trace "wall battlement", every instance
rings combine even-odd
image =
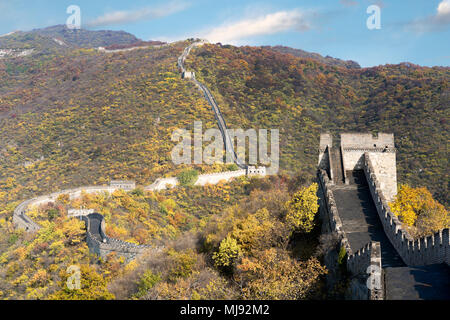
[[[443,263],[450,265],[450,248],[449,229],[444,229],[431,236],[413,240],[413,238],[403,227],[397,216],[391,211],[374,169],[370,154],[366,153],[364,157],[365,161],[364,171],[368,182],[370,191],[385,232],[388,238],[405,263],[410,266],[418,266]]]
[[[332,183],[325,170],[318,170],[318,178],[323,196],[319,198],[321,202],[320,207],[325,209],[325,217],[324,222],[328,224],[328,228],[331,233],[336,233],[340,242],[340,247],[344,247],[347,253],[347,269],[355,276],[362,276],[365,280],[370,279],[377,283],[382,283],[381,273],[372,275],[372,270],[381,270],[381,250],[379,241],[370,243],[355,253],[353,251],[350,246],[349,241],[344,230],[337,208],[333,193],[331,189]],[[378,300],[383,299],[383,290],[378,288],[374,285],[369,289],[366,284],[362,285],[360,285],[353,288],[352,296],[357,299],[365,299]]]
[[[444,229],[433,235],[414,240],[404,227],[398,218],[391,211],[389,205],[397,193],[396,152],[393,134],[380,134],[375,137],[369,134],[341,134],[340,151],[341,159],[337,158],[336,146],[331,150],[333,140],[331,134],[323,134],[320,140],[318,174],[320,189],[321,212],[325,213],[325,224],[328,230],[337,234],[341,244],[347,251],[347,268],[353,276],[350,286],[352,297],[358,299],[382,299],[384,295],[382,274],[381,245],[377,242],[371,242],[356,252],[352,252],[338,212],[332,190],[343,187],[334,185],[339,183],[340,179],[330,180],[333,168],[340,168],[332,165],[332,159],[342,160],[345,182],[348,183],[344,174],[348,171],[363,170],[368,184],[368,190],[375,205],[384,232],[403,261],[408,267],[431,265],[445,263],[450,266],[450,248],[449,229]],[[382,284],[377,286],[373,284]]]
[[[325,213],[326,222],[328,223],[330,232],[337,234],[340,241],[340,245],[345,248],[347,253],[349,256],[353,254],[353,252],[351,248],[347,237],[343,229],[342,221],[339,216],[336,204],[333,193],[330,188],[332,185],[332,183],[328,177],[327,173],[323,170],[319,170],[318,175],[320,185],[323,195],[320,200],[321,200],[321,207],[326,208]]]
[[[138,245],[120,240],[107,237],[105,231],[105,221],[103,216],[98,214],[94,214],[87,216],[81,216],[86,226],[86,241],[91,252],[94,253],[102,258],[106,258],[110,253],[115,253],[119,256],[126,258],[127,262],[131,261],[141,254],[146,250],[151,249],[158,250],[158,248],[153,248],[152,246],[144,245]],[[101,242],[96,236],[92,234],[90,226],[91,220],[90,218],[95,215],[101,219],[99,234],[102,240]]]
[[[382,273],[381,246],[379,242],[371,242],[351,256],[348,256],[347,265],[348,270],[354,275],[363,275],[366,280],[367,291],[363,293],[363,298],[366,298],[370,300],[383,300],[384,296],[382,285]]]

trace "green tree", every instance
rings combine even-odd
[[[195,170],[191,169],[193,170],[186,170],[182,172],[177,176],[179,183],[183,186],[191,186],[195,184],[197,182],[199,173],[197,172],[199,171]]]
[[[293,300],[306,299],[319,288],[321,276],[327,273],[326,268],[320,264],[316,258],[312,258],[305,262],[299,262],[289,256],[286,250],[272,248],[256,253],[254,257],[244,257],[237,268],[237,273],[236,277],[239,282],[243,284],[242,293],[243,299],[250,300]]]
[[[292,199],[286,203],[287,211],[286,221],[290,225],[292,229],[307,233],[311,232],[314,227],[314,220],[319,208],[317,195],[318,185],[315,183],[310,186],[301,188],[297,193],[295,193]]]
[[[58,209],[54,208],[47,210],[48,218],[51,222],[52,221],[57,217],[58,217],[59,213]]]
[[[135,297],[139,298],[145,295],[152,288],[158,283],[162,280],[161,273],[155,274],[150,270],[147,270],[142,276],[138,282],[138,291]]]
[[[223,240],[220,244],[219,249],[216,253],[213,254],[213,259],[215,263],[216,267],[228,270],[233,268],[236,261],[241,254],[241,249],[236,240],[229,236]]]

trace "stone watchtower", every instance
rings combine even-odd
[[[383,191],[385,196],[388,201],[392,201],[397,193],[396,149],[394,142],[394,134],[380,133],[375,136],[369,133],[344,133],[340,135],[340,140],[334,141],[331,134],[327,133],[320,136],[319,165],[319,169],[323,169],[327,171],[331,179],[335,184],[349,183],[349,173],[355,171],[364,170],[364,154],[368,153],[372,162],[377,177],[380,183],[380,187]]]

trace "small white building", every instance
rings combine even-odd
[[[253,166],[249,166],[247,169],[247,175],[250,176],[266,176],[266,167],[259,167],[257,168]]]
[[[133,181],[111,181],[110,183],[110,187],[121,189],[127,191],[131,191],[136,189],[136,183]]]
[[[195,72],[188,71],[184,71],[186,72],[183,72],[182,77],[182,79],[195,79]]]
[[[74,217],[87,216],[94,213],[95,212],[94,209],[69,209],[68,212],[68,217]]]

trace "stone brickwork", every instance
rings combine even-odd
[[[77,217],[86,216],[94,213],[94,210],[92,209],[69,209],[67,214],[69,218],[70,217]]]
[[[343,229],[343,225],[339,216],[336,204],[333,193],[330,188],[332,183],[328,177],[327,173],[323,170],[319,170],[318,174],[318,178],[323,197],[320,198],[321,203],[320,204],[321,208],[325,208],[324,216],[324,220],[328,225],[328,230],[332,233],[336,233],[340,241],[340,246],[345,248],[347,253],[349,256],[353,254],[353,252],[351,248],[347,237]]]
[[[384,298],[382,272],[381,247],[379,242],[371,242],[351,256],[348,256],[347,265],[348,270],[354,275],[362,276],[361,278],[365,283],[356,287],[359,292],[353,292],[352,296],[370,300],[383,300]]]
[[[110,187],[121,189],[127,191],[131,191],[135,189],[136,189],[136,185],[135,181],[111,181],[110,183]]]
[[[247,169],[247,166],[244,161],[240,159],[234,149],[234,144],[227,127],[225,120],[215,99],[208,87],[200,82],[195,78],[195,74],[191,73],[192,77],[185,77],[189,74],[185,67],[184,63],[193,48],[204,45],[208,41],[204,40],[199,40],[189,46],[184,50],[182,54],[178,59],[178,65],[184,79],[191,79],[193,82],[202,93],[214,112],[218,125],[219,129],[221,132],[223,139],[227,156],[231,156],[231,158],[238,167],[242,169]]]
[[[186,71],[182,73],[182,79],[195,79],[195,72]]]
[[[396,151],[394,143],[394,134],[379,133],[377,137],[370,134],[356,133],[343,133],[341,136],[341,146],[342,158],[344,169],[344,175],[348,171],[359,170],[363,170],[365,165],[364,160],[364,153],[369,152],[371,156],[376,174],[382,186],[385,195],[391,202],[397,193]]]
[[[322,196],[319,197],[321,210],[323,210],[323,221],[327,226],[326,230],[337,235],[340,242],[340,247],[344,247],[347,253],[347,268],[354,277],[351,284],[351,299],[364,300],[368,299],[373,300],[382,300],[384,297],[383,290],[374,285],[370,289],[367,285],[367,279],[379,284],[383,282],[381,272],[376,274],[372,274],[373,270],[381,270],[381,251],[380,244],[376,242],[368,244],[363,248],[355,253],[352,250],[342,224],[337,208],[333,193],[331,190],[332,182],[329,178],[325,170],[319,170],[318,175],[318,179]]]
[[[81,197],[82,193],[92,194],[105,192],[108,193],[112,193],[121,188],[106,186],[105,187],[99,186],[93,186],[91,187],[84,187],[72,189],[65,190],[60,192],[56,192],[49,195],[42,196],[30,199],[23,202],[16,207],[13,214],[13,221],[15,226],[20,229],[23,229],[29,232],[34,232],[39,230],[40,226],[32,221],[26,214],[29,208],[47,203],[56,201],[59,196],[64,195],[68,195],[71,200]]]
[[[435,235],[414,240],[408,232],[403,228],[402,224],[397,217],[391,211],[386,197],[377,176],[376,171],[373,165],[371,153],[366,153],[364,157],[365,163],[364,170],[375,205],[383,226],[384,231],[392,244],[405,263],[409,266],[419,266],[442,263],[450,264],[450,248],[449,229],[444,229],[435,234]]]
[[[380,134],[374,137],[370,134],[341,134],[341,150],[343,171],[363,170],[368,186],[368,191],[373,201],[384,232],[398,254],[405,264],[410,267],[433,265],[445,263],[450,266],[450,248],[449,229],[443,229],[434,235],[415,240],[410,235],[399,220],[391,211],[388,204],[393,199],[397,192],[396,153],[393,134]],[[337,234],[341,242],[341,247],[345,247],[348,255],[347,268],[352,276],[349,288],[353,299],[384,299],[384,283],[382,273],[373,271],[382,270],[381,249],[379,242],[371,242],[356,252],[352,252],[339,215],[332,190],[352,187],[334,185],[326,170],[331,173],[333,167],[331,162],[333,158],[330,153],[330,148],[333,142],[330,134],[323,134],[320,141],[318,178],[320,186],[319,192],[320,196],[321,212],[328,230]],[[381,283],[381,287],[372,285]]]
[[[266,167],[258,167],[258,168],[253,166],[249,166],[246,171],[246,174],[249,176],[266,176],[267,172],[266,171]]]
[[[159,248],[155,248],[147,245],[138,245],[107,237],[105,231],[105,224],[104,217],[98,214],[94,214],[94,215],[82,216],[82,220],[85,222],[86,228],[86,241],[89,248],[91,252],[101,257],[101,258],[105,258],[111,253],[115,253],[119,256],[123,257],[129,262],[134,259],[145,251],[151,249],[155,250],[159,250]],[[101,217],[101,226],[99,231],[99,235],[92,234],[90,226],[91,221],[90,218],[95,215]],[[99,240],[99,236],[102,238]]]
[[[318,168],[321,169],[325,170],[328,172],[331,167],[329,164],[330,158],[330,150],[332,146],[333,140],[332,135],[327,133],[325,134],[321,134],[320,137],[319,158],[318,164]]]
[[[226,182],[230,181],[235,178],[247,175],[247,170],[237,170],[235,171],[231,171],[215,173],[199,175],[198,179],[194,185],[197,186],[204,186],[208,184],[215,185],[222,181],[222,182]],[[176,187],[179,183],[177,177],[172,177],[170,178],[161,178],[156,180],[153,184],[148,186],[143,189],[146,191],[158,191]],[[260,175],[266,175],[261,172]]]

